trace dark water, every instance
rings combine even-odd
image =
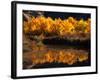
[[[90,66],[91,64],[90,63],[90,59],[86,60],[88,61],[73,63],[75,64],[71,65],[61,63],[53,62],[55,63],[50,63],[38,64],[35,66],[31,67],[31,69],[46,68],[54,68],[67,67],[77,67],[86,66]]]
[[[86,49],[90,49],[90,40],[89,39],[87,40],[82,41],[78,40],[76,40],[72,41],[63,39],[54,38],[52,39],[44,39],[43,42],[45,45],[52,45],[65,46],[70,46],[68,47],[72,46],[70,47],[75,48],[81,49],[79,48]]]

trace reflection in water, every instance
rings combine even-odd
[[[35,46],[37,45],[33,46],[32,51],[30,52],[24,52],[24,58],[23,56],[24,62],[24,68],[34,68],[35,66],[39,67],[39,65],[41,66],[42,64],[49,63],[47,64],[54,63],[59,63],[57,64],[61,63],[67,66],[68,65],[72,65],[79,62],[83,62],[88,60],[89,56],[88,56],[89,54],[87,50],[85,50],[79,49],[79,50],[72,47],[66,47],[65,49],[65,45],[63,49],[63,46],[55,46],[57,47],[53,46],[55,47],[47,46]]]

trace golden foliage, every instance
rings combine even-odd
[[[37,16],[39,17],[34,17],[30,20],[28,21],[24,21],[24,31],[25,33],[32,32],[34,33],[35,31],[39,31],[42,33],[40,34],[47,33],[55,33],[62,36],[63,35],[65,35],[69,33],[71,34],[75,33],[73,34],[82,32],[85,33],[89,33],[90,32],[91,20],[92,19],[82,20],[84,19],[78,20],[77,20],[72,17],[70,17],[67,19],[62,20],[61,18],[55,18],[54,21],[51,17],[47,17],[47,18],[43,16]]]

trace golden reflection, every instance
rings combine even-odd
[[[37,64],[50,63],[55,62],[62,63],[66,64],[71,65],[77,62],[82,62],[87,60],[88,58],[88,52],[87,52],[83,50],[66,49],[67,50],[55,50],[41,51],[43,52],[40,51],[32,52],[28,54],[28,53],[25,54],[24,52],[24,58],[28,57],[26,58],[30,57],[28,58],[31,59],[32,63]]]

